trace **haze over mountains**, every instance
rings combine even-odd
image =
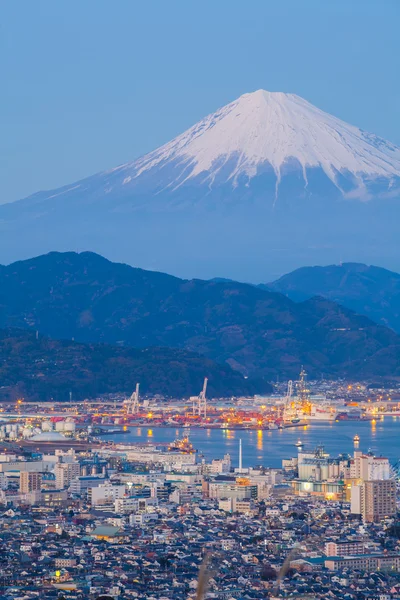
[[[395,332],[328,300],[316,297],[297,304],[284,295],[237,282],[221,281],[183,280],[172,276],[133,268],[123,264],[115,264],[93,253],[51,253],[46,255],[0,268],[0,327],[28,328],[57,339],[68,339],[91,344],[102,342],[116,346],[143,348],[161,346],[199,353],[223,366],[229,365],[244,377],[268,380],[297,377],[302,363],[311,376],[366,378],[395,377],[400,375],[400,338]]]
[[[142,158],[50,192],[40,192],[21,201],[0,206],[0,261],[5,262],[53,250],[93,250],[113,259],[181,275],[208,278],[219,275],[246,281],[268,281],[303,264],[332,263],[347,260],[379,263],[391,268],[400,268],[397,227],[400,211],[400,149],[389,142],[354,127],[320,110],[294,94],[259,91],[242,96],[201,121],[169,143]]]

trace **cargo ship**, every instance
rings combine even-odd
[[[310,414],[306,416],[307,420],[316,421],[336,421],[338,414],[336,409],[330,406],[324,406],[318,405],[313,402],[314,398],[310,398],[312,403]]]

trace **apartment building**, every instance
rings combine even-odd
[[[361,555],[365,553],[365,546],[364,541],[360,540],[345,540],[334,542],[333,541],[325,543],[325,554],[328,556],[332,556],[336,557],[357,555]]]
[[[76,478],[80,476],[80,464],[77,462],[72,462],[66,463],[60,462],[55,465],[56,489],[64,489],[69,487],[72,481]]]
[[[42,481],[42,474],[38,472],[24,471],[20,471],[20,484],[19,488],[21,494],[26,494],[41,489]]]

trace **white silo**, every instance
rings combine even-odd
[[[44,431],[48,432],[53,430],[53,427],[52,422],[48,420],[44,420],[41,425],[42,431]]]
[[[65,429],[65,421],[57,421],[55,424],[55,430],[58,432],[64,431]]]

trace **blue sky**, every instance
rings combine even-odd
[[[324,110],[400,145],[400,37],[398,33],[400,2],[396,0],[85,0],[11,0],[0,7],[0,63],[2,87],[0,98],[0,203],[17,199],[39,190],[56,187],[137,157],[167,141],[207,114],[242,94],[259,88],[297,93]]]

